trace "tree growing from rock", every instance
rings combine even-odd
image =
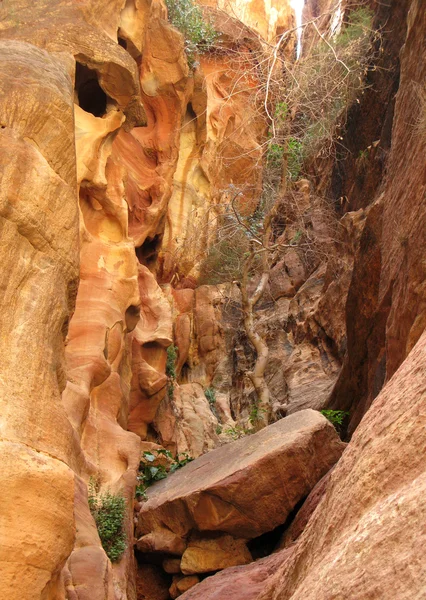
[[[304,177],[304,164],[319,158],[333,159],[335,146],[339,143],[339,133],[345,126],[348,109],[358,98],[365,86],[365,77],[374,61],[374,52],[378,52],[379,34],[371,29],[371,12],[362,7],[353,11],[335,30],[325,34],[320,30],[322,15],[306,24],[316,41],[299,61],[289,58],[283,50],[295,30],[285,32],[273,47],[267,47],[263,56],[253,58],[253,71],[258,82],[257,103],[266,120],[263,161],[257,168],[262,169],[263,189],[257,208],[250,211],[244,203],[245,190],[237,188],[231,184],[224,190],[222,202],[213,217],[216,221],[216,236],[200,266],[203,282],[213,284],[233,281],[241,289],[241,308],[245,333],[255,353],[253,368],[245,373],[253,386],[258,400],[250,418],[257,429],[267,425],[272,417],[271,397],[265,377],[269,354],[268,344],[258,325],[256,311],[268,287],[272,262],[288,248],[293,248],[305,257],[326,255],[329,249],[324,249],[303,224],[293,237],[278,235],[276,225],[283,202],[290,202],[295,185],[309,194],[310,183]],[[238,93],[237,81],[233,92]],[[281,405],[281,416],[285,406]]]

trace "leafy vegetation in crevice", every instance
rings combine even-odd
[[[349,416],[349,412],[338,410],[325,409],[320,411],[322,415],[326,417],[333,425],[340,435],[342,431],[345,419]]]
[[[216,402],[216,394],[214,388],[210,387],[209,387],[204,390],[204,392],[205,396],[208,401],[210,405],[214,405]]]
[[[166,478],[169,473],[173,473],[193,460],[187,453],[180,453],[174,457],[170,451],[165,449],[158,449],[151,452],[147,451],[143,452],[143,456],[140,463],[137,477],[136,496],[139,500],[146,500],[146,491],[149,486],[156,482]]]
[[[166,0],[168,12],[168,17],[171,24],[183,34],[188,64],[190,68],[195,68],[197,65],[195,58],[197,53],[204,53],[210,50],[219,36],[212,25],[205,19],[202,9],[191,0]]]
[[[126,534],[124,530],[124,524],[126,509],[126,502],[124,497],[110,493],[110,491],[100,492],[99,488],[99,484],[92,476],[89,481],[88,492],[88,500],[90,511],[95,521],[102,546],[111,562],[115,562],[119,561],[127,547],[127,541]]]
[[[169,398],[172,398],[173,396],[175,385],[177,379],[176,366],[176,362],[178,354],[178,348],[172,344],[167,348],[166,369],[166,374],[168,378],[167,391]]]

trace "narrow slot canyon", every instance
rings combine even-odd
[[[426,130],[426,9],[423,1],[281,0],[242,2],[238,0],[37,0],[2,0],[0,11],[0,249],[1,253],[0,420],[0,599],[9,600],[418,600],[426,597],[426,570],[423,556],[426,482],[424,413],[426,348],[425,180]]]

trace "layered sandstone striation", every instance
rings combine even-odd
[[[0,215],[2,262],[1,281],[2,331],[0,345],[2,372],[0,380],[1,426],[1,489],[0,529],[1,597],[8,598],[54,597],[61,586],[61,570],[72,549],[75,537],[74,516],[74,492],[81,461],[78,438],[59,399],[66,382],[64,340],[78,285],[78,215],[75,156],[73,140],[72,62],[68,56],[55,56],[22,41],[0,42],[0,59],[1,81],[0,88]]]
[[[264,105],[257,100],[261,76],[252,64],[271,56],[269,44],[295,24],[289,2],[201,2],[221,35],[216,52],[196,58],[195,70],[189,69],[182,35],[169,24],[163,0],[127,1],[2,0],[0,11],[0,199],[2,316],[0,398],[1,409],[0,596],[12,600],[132,600],[149,597],[292,599],[305,598],[421,598],[426,585],[420,549],[425,541],[421,526],[425,480],[422,466],[425,339],[424,195],[425,191],[424,56],[425,12],[421,0],[375,5],[375,24],[383,29],[382,52],[367,79],[366,91],[350,109],[337,160],[315,158],[305,169],[308,177],[280,191],[274,234],[279,243],[289,247],[302,228],[313,242],[309,261],[292,247],[272,257],[270,283],[255,318],[271,352],[266,377],[271,392],[273,419],[282,419],[263,431],[200,456],[248,430],[255,394],[246,374],[256,358],[242,329],[241,294],[235,282],[210,285],[201,267],[235,190],[240,190],[239,207],[245,216],[255,213],[262,187],[262,147],[268,127]],[[97,489],[125,497],[126,551],[114,564],[105,553],[89,507],[89,478]],[[137,502],[137,567],[133,553],[134,489],[142,451],[163,448],[200,458],[149,490],[147,503]],[[283,550],[254,563],[247,542],[284,524],[296,505],[312,492],[278,544]],[[337,31],[351,2],[307,1],[304,21],[326,14],[315,23],[324,35]],[[355,434],[336,467],[344,447],[331,425],[314,410],[326,407],[350,411],[348,437]],[[172,343],[179,349],[173,375],[166,374],[167,349]],[[289,32],[280,51],[289,58],[294,51],[294,34]],[[307,50],[319,32],[309,29],[302,42]],[[204,574],[239,564],[203,581]]]
[[[131,401],[132,375],[132,332],[139,327],[134,336],[134,357],[143,372],[143,383],[136,368],[136,393],[147,389],[149,399],[164,385],[165,349],[171,340],[170,309],[148,268],[150,252],[134,250],[155,235],[165,213],[177,151],[177,129],[155,126],[161,111],[174,114],[178,124],[186,95],[166,93],[182,79],[184,89],[188,72],[180,34],[168,27],[164,6],[156,2],[124,11],[120,1],[105,8],[102,3],[19,3],[2,4],[2,91],[1,136],[4,150],[2,164],[4,237],[10,268],[5,269],[9,293],[4,297],[10,331],[2,338],[9,346],[3,362],[8,401],[12,392],[17,399],[3,412],[7,487],[10,491],[3,514],[16,514],[12,507],[22,505],[19,531],[8,516],[3,554],[8,556],[6,576],[2,578],[2,596],[11,597],[126,598],[134,598],[131,512],[136,474],[140,458],[140,437],[127,431],[135,400]],[[101,489],[124,496],[127,502],[126,535],[128,548],[119,565],[112,566],[103,549],[89,510],[86,485],[90,475]],[[144,362],[142,348],[150,344],[159,348],[159,362]],[[22,527],[27,504],[40,508],[40,518]],[[140,435],[156,411],[147,407],[148,418],[136,420],[135,430]],[[11,584],[20,570],[21,588]],[[35,549],[32,553],[24,550],[23,539]],[[149,137],[150,155],[143,135],[138,136],[140,130]],[[173,46],[175,65],[167,63]],[[44,504],[42,509],[35,498],[41,493]],[[10,561],[10,548],[14,548],[17,557]],[[158,150],[162,167],[156,170]],[[166,102],[155,100],[164,93]],[[11,352],[11,339],[17,348]]]

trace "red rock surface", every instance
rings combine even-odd
[[[331,424],[318,411],[306,410],[287,417],[257,433],[217,449],[197,459],[166,479],[150,487],[148,491],[148,501],[144,503],[140,512],[137,530],[139,535],[166,527],[177,535],[186,536],[193,528],[202,531],[220,531],[238,537],[249,539],[271,530],[283,523],[298,501],[303,498],[340,457],[344,447]]]
[[[263,589],[267,580],[274,574],[278,567],[282,565],[288,558],[291,554],[292,550],[286,549],[260,560],[255,561],[248,565],[228,568],[213,576],[208,577],[189,591],[181,596],[181,600],[256,600]]]
[[[426,542],[426,533],[424,528],[426,479],[424,470],[423,451],[426,441],[422,413],[426,391],[426,383],[422,366],[426,358],[426,334],[423,334],[415,348],[378,397],[362,421],[340,461],[331,474],[326,493],[306,528],[289,561],[269,582],[267,591],[259,596],[262,600],[281,599],[302,599],[349,597],[355,600],[369,598],[421,598],[426,588],[426,573],[421,555],[418,551]]]

